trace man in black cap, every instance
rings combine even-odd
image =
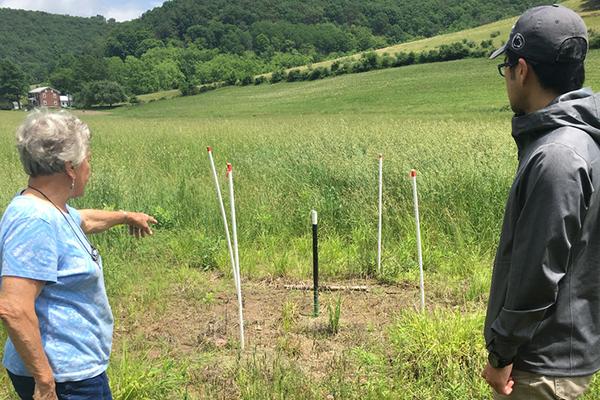
[[[584,61],[588,49],[587,30],[581,18],[573,11],[560,5],[533,7],[519,18],[504,46],[492,54],[491,59],[504,54],[504,62],[497,67],[505,81],[510,105],[515,114],[512,121],[512,133],[518,148],[519,165],[507,202],[501,236],[495,260],[484,333],[489,356],[482,376],[496,392],[497,399],[575,399],[587,390],[593,373],[600,369],[600,172],[600,96],[582,87],[585,78]]]

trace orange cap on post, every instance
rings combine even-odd
[[[410,173],[410,177],[414,178],[415,177],[417,176],[417,171],[414,169],[412,169]]]
[[[232,174],[232,166],[228,161],[227,166],[227,170],[226,177],[228,177],[231,172]]]
[[[211,146],[207,146],[207,150],[208,152],[212,152],[212,147]]]

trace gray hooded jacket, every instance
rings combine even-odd
[[[507,202],[500,241],[495,260],[484,333],[488,349],[504,359],[514,360],[514,368],[550,376],[584,376],[600,370],[600,189],[600,95],[586,88],[561,95],[545,108],[534,113],[513,117],[513,136],[518,146],[519,165]]]

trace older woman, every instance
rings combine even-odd
[[[106,374],[112,343],[113,318],[105,290],[101,257],[85,234],[101,232],[119,224],[128,224],[131,233],[139,237],[152,233],[148,223],[157,223],[150,215],[121,211],[77,210],[67,204],[70,199],[82,196],[90,175],[90,132],[87,126],[74,116],[66,113],[35,112],[29,115],[17,132],[17,146],[23,167],[29,178],[27,188],[16,195],[7,208],[0,223],[0,316],[9,335],[4,351],[3,363],[17,392],[22,399],[112,399]]]

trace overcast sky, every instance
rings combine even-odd
[[[81,16],[86,17],[98,15],[102,15],[108,19],[113,17],[118,21],[123,21],[133,19],[138,17],[144,12],[162,4],[165,0],[107,0],[103,1],[97,0],[0,0],[0,8],[7,7],[7,8],[33,10],[42,11],[58,14],[66,14],[74,16]]]

